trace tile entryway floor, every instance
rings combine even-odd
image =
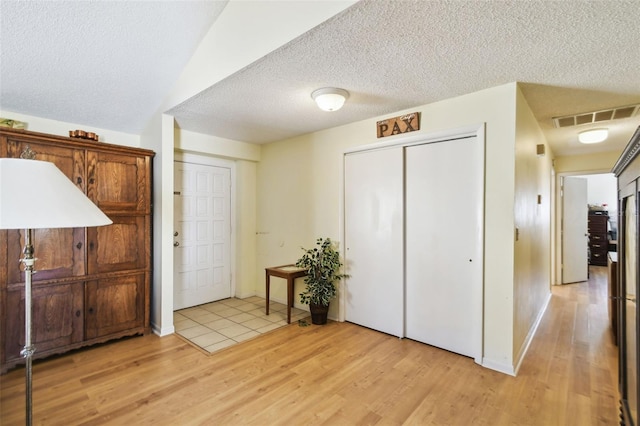
[[[271,301],[270,306],[270,315],[265,315],[265,298],[251,297],[244,299],[231,298],[180,310],[174,312],[174,326],[177,333],[199,347],[210,353],[287,325],[287,316],[286,305]],[[308,317],[310,313],[293,307],[291,313],[291,324]]]

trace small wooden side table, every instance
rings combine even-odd
[[[308,275],[306,269],[298,267],[294,265],[283,265],[281,266],[271,267],[265,268],[266,274],[266,315],[269,315],[270,276],[273,276],[286,279],[287,281],[287,322],[291,323],[291,308],[294,303],[294,279]]]

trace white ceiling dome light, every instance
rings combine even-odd
[[[603,142],[608,136],[608,129],[604,128],[600,128],[598,129],[594,129],[581,132],[578,135],[578,139],[580,143],[587,144],[591,144]]]
[[[344,89],[327,87],[325,88],[317,89],[311,93],[311,97],[315,100],[319,108],[325,111],[335,111],[340,109],[344,104],[349,95],[349,93]]]

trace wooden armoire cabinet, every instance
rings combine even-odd
[[[638,309],[637,297],[640,286],[640,239],[638,233],[640,229],[640,153],[640,128],[639,126],[613,169],[618,181],[618,260],[617,297],[619,372],[619,388],[621,400],[620,411],[620,423],[624,425],[638,425],[638,410],[640,391],[638,376],[640,361],[638,357],[639,339],[639,325],[640,313]]]
[[[149,332],[152,242],[151,237],[152,211],[152,151],[85,140],[11,129],[0,128],[0,157],[19,158],[24,151],[31,151],[37,160],[54,162],[113,222],[110,226],[67,229],[39,229],[32,231],[36,259],[32,293],[32,336],[36,359],[120,337]],[[0,361],[2,373],[24,361],[20,353],[24,345],[24,270],[19,261],[23,256],[24,230],[0,230]]]

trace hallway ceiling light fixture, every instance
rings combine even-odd
[[[578,139],[580,143],[587,144],[592,144],[599,143],[603,141],[607,138],[608,134],[608,129],[604,128],[600,128],[598,129],[594,129],[581,132],[578,135]]]
[[[340,109],[344,104],[349,95],[349,93],[344,89],[327,87],[325,88],[317,89],[311,93],[311,97],[315,100],[319,108],[325,111],[335,111]]]

